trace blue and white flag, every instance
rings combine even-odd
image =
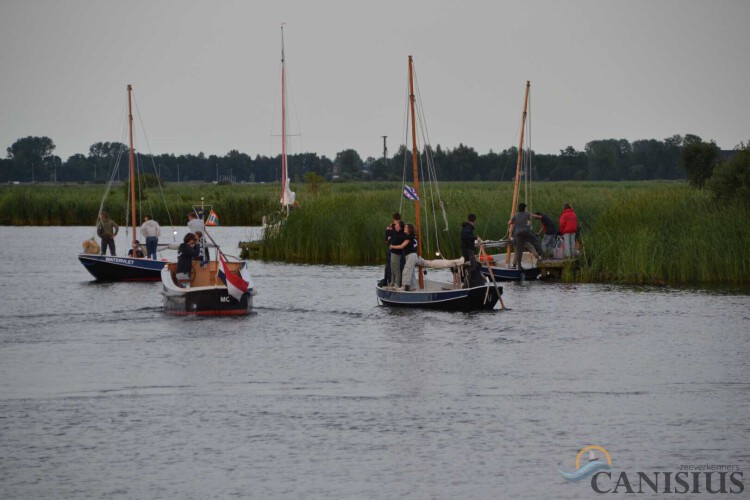
[[[415,189],[406,185],[405,185],[403,193],[404,197],[407,199],[415,201],[419,201],[419,198]]]

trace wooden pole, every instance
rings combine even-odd
[[[132,93],[132,85],[128,84],[127,88],[128,94],[129,126],[129,161],[130,183],[131,199],[132,239],[133,257],[137,257],[136,246],[136,242],[137,213],[136,206],[135,183],[135,166],[134,153],[133,130],[133,121],[131,95]]]
[[[527,81],[523,108],[521,129],[519,146],[517,158],[517,167],[515,176],[513,196],[510,219],[514,217],[518,200],[520,175],[522,162],[524,138],[528,99],[530,87],[530,81]],[[510,265],[511,245],[509,244],[506,248],[506,265]],[[509,224],[508,235],[509,240],[512,235],[510,226]],[[520,262],[515,264],[520,266]]]

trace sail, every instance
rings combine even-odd
[[[291,206],[295,203],[296,193],[290,189],[290,181],[287,177],[282,194],[281,203],[283,207]]]

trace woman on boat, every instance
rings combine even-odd
[[[389,247],[390,253],[390,259],[391,277],[389,285],[397,287],[401,287],[402,283],[402,269],[401,264],[404,245],[403,245],[405,236],[404,229],[404,224],[402,220],[395,221],[393,222],[394,230],[391,238]]]
[[[178,247],[177,260],[176,277],[179,285],[185,287],[189,286],[191,272],[192,270],[192,261],[195,259],[199,260],[201,256],[200,248],[197,243],[197,238],[195,234],[191,233],[187,233],[184,238],[182,244]]]
[[[401,274],[401,279],[402,285],[399,289],[408,290],[415,290],[418,286],[414,271],[417,265],[417,248],[418,244],[414,225],[410,224],[405,224],[403,241],[396,249],[402,251],[405,258],[405,264]],[[393,245],[391,247],[393,252]]]

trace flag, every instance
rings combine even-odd
[[[205,225],[208,226],[218,226],[220,225],[219,221],[219,217],[213,209],[212,208],[206,220]]]
[[[405,185],[403,193],[404,197],[407,199],[415,201],[419,201],[419,198],[415,189],[406,185]]]
[[[219,262],[218,278],[227,286],[228,292],[232,297],[239,301],[243,295],[249,289],[250,283],[244,279],[245,275],[248,279],[250,277],[243,273],[243,277],[238,276],[230,272],[225,259],[222,253],[218,250]]]

